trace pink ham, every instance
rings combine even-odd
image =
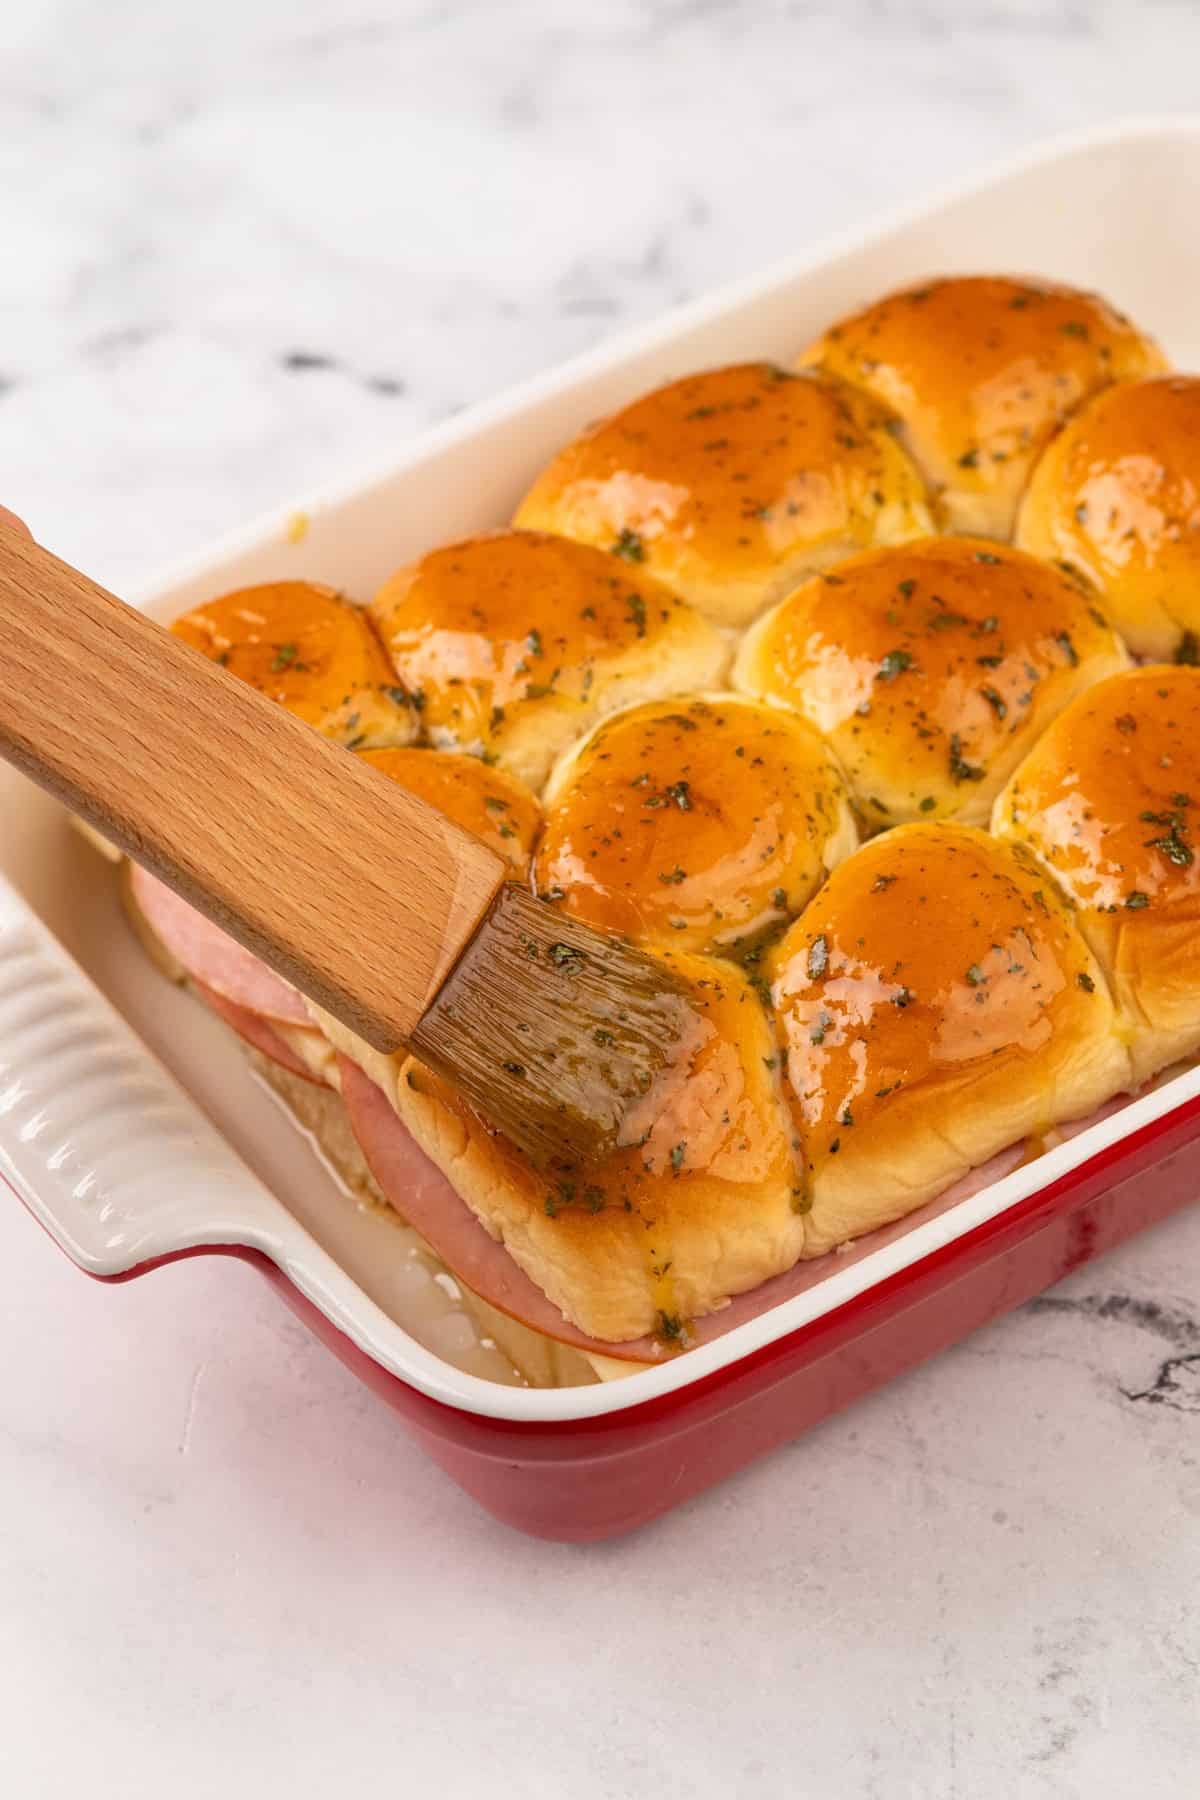
[[[182,967],[198,983],[238,1007],[281,1022],[308,1025],[312,1022],[300,994],[247,950],[138,865],[131,865],[131,883],[134,899],[156,937]]]
[[[418,1147],[381,1090],[357,1066],[339,1056],[343,1096],[356,1137],[378,1185],[391,1204],[419,1231],[450,1271],[481,1297],[542,1334],[586,1351],[633,1362],[659,1362],[675,1353],[672,1346],[648,1336],[620,1344],[594,1339],[567,1322],[546,1295],[520,1270],[503,1246],[485,1230],[448,1181]],[[707,1343],[822,1282],[831,1270],[829,1257],[803,1262],[729,1301],[725,1307],[688,1324],[689,1344]],[[837,1269],[852,1264],[916,1226],[938,1216],[1020,1167],[1027,1147],[1018,1143],[990,1158],[916,1212],[857,1241],[835,1256]]]
[[[355,1135],[378,1186],[392,1205],[422,1236],[454,1275],[484,1300],[545,1335],[582,1349],[637,1361],[659,1361],[666,1352],[652,1337],[621,1344],[601,1342],[576,1329],[518,1266],[501,1243],[491,1237],[445,1177],[418,1146],[381,1089],[354,1064],[339,1055],[342,1094]]]
[[[237,1005],[200,982],[195,982],[196,990],[210,1007],[245,1041],[282,1068],[316,1085],[327,1086],[326,1082],[312,1070],[272,1026],[271,1022],[259,1014]]]

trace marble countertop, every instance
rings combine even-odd
[[[1158,1229],[734,1481],[629,1540],[583,1550],[523,1541],[481,1516],[400,1434],[393,1418],[301,1330],[251,1270],[197,1260],[113,1291],[83,1281],[15,1204],[0,1207],[0,1672],[0,1791],[16,1800],[273,1792],[607,1797],[666,1792],[937,1800],[1193,1794],[1200,1743],[1200,1211]],[[56,548],[120,589],[269,504],[379,457],[419,427],[670,303],[1053,130],[1130,112],[1184,110],[1195,101],[1200,12],[1184,0],[813,0],[593,0],[593,4],[260,0],[167,10],[146,0],[19,0],[0,17],[0,145],[5,251],[0,267],[0,493]]]

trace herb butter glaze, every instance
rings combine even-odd
[[[517,509],[516,523],[559,532],[617,555],[661,578],[708,616],[726,625],[743,626],[798,579],[862,547],[921,535],[932,528],[924,483],[891,432],[889,416],[877,402],[834,379],[811,371],[797,376],[769,363],[749,363],[691,375],[648,394],[585,433],[553,459]]]
[[[1128,1058],[1117,1034],[1107,985],[1054,882],[1032,858],[973,828],[913,823],[874,839],[836,870],[772,957],[773,992],[787,1078],[812,1187],[806,1253],[817,1253],[910,1210],[1007,1146],[1064,1118],[1083,1115],[1128,1079]]]
[[[994,828],[1002,837],[1026,845],[1041,859],[1077,908],[1077,920],[1112,983],[1139,1080],[1171,1060],[1200,1050],[1200,669],[1150,665],[1114,677],[1077,699],[1040,740],[997,802]]]
[[[535,863],[535,881],[541,896],[598,926],[680,949],[720,948],[728,954],[800,912],[834,863],[858,841],[841,774],[815,731],[799,718],[727,695],[645,704],[602,724],[557,773],[548,790],[546,826]]]
[[[333,589],[314,583],[289,580],[235,591],[190,610],[171,625],[173,633],[327,736],[351,748],[405,745],[417,734],[411,695],[398,682],[361,608],[344,600]]]
[[[434,746],[483,755],[539,789],[554,758],[598,718],[626,703],[717,683],[727,662],[727,649],[715,629],[636,564],[543,532],[490,533],[433,551],[388,579],[368,608],[400,676],[415,698],[425,735]]]
[[[420,747],[359,752],[362,759],[416,794],[506,858],[515,877],[525,875],[542,822],[541,808],[532,792],[516,778],[473,757],[447,752],[435,755]]]
[[[1031,552],[1070,563],[1095,584],[1110,616],[1137,656],[1200,662],[1200,377],[1167,375],[1110,389],[1087,404],[1051,444],[1035,470],[1018,519],[1018,541]]]
[[[703,956],[657,951],[665,979],[679,984],[692,1010],[692,1027],[643,1100],[626,1117],[626,1146],[591,1164],[539,1171],[502,1137],[488,1130],[447,1085],[418,1070],[415,1086],[401,1082],[397,1099],[402,1120],[494,1236],[501,1236],[514,1259],[575,1325],[595,1338],[624,1341],[652,1332],[677,1343],[688,1321],[792,1266],[802,1252],[805,1220],[796,1135],[782,1091],[780,1060],[763,1004],[745,976],[732,964]]]
[[[998,790],[1037,736],[1075,693],[1128,664],[1128,656],[1082,581],[1018,551],[978,539],[944,537],[865,553],[806,583],[749,632],[732,676],[738,689],[798,710],[826,739],[844,767],[868,830],[925,817],[945,817],[985,825]]]
[[[1036,456],[1079,402],[1109,383],[1153,373],[1166,366],[1158,346],[1099,296],[1051,283],[1002,277],[972,276],[928,280],[887,296],[833,325],[802,357],[803,365],[823,368],[869,391],[903,421],[903,437],[920,469],[938,493],[946,524],[953,529],[1004,539],[1011,535],[1017,503]]]

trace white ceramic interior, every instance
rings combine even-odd
[[[344,1331],[388,1369],[433,1397],[491,1416],[549,1420],[605,1414],[682,1386],[809,1321],[979,1224],[1200,1091],[1200,1069],[1192,1069],[973,1197],[892,1233],[867,1253],[827,1259],[806,1292],[711,1344],[616,1383],[546,1391],[514,1387],[467,1372],[404,1329],[412,1292],[380,1220],[355,1208],[233,1051],[225,1027],[163,981],[124,928],[108,868],[76,838],[53,803],[7,769],[0,774],[5,821],[0,866],[10,885],[0,891],[0,1167],[62,1247],[86,1270],[111,1275],[186,1246],[234,1242],[262,1249]],[[834,315],[905,279],[954,270],[999,270],[1046,275],[1097,288],[1159,336],[1178,365],[1200,367],[1200,120],[1137,122],[1055,141],[931,202],[833,242],[623,337],[407,445],[389,468],[302,500],[221,544],[139,598],[147,610],[167,620],[188,604],[239,584],[292,575],[325,580],[364,597],[398,564],[440,541],[503,522],[538,467],[587,421],[658,382],[696,367],[762,355],[787,360]],[[298,512],[309,522],[298,543],[287,528]]]

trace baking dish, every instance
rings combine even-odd
[[[926,1211],[817,1265],[793,1299],[715,1342],[614,1384],[533,1390],[472,1374],[448,1337],[414,1332],[405,1258],[381,1253],[380,1223],[357,1212],[251,1079],[233,1079],[224,1030],[159,980],[123,931],[113,889],[49,802],[6,775],[10,827],[2,864],[12,884],[0,903],[0,1160],[13,1186],[76,1262],[96,1276],[119,1279],[177,1255],[215,1249],[256,1259],[322,1336],[395,1406],[434,1457],[499,1517],[532,1532],[566,1538],[601,1537],[645,1521],[1190,1199],[1200,1162],[1200,1070],[1187,1071],[969,1199]],[[690,367],[759,355],[786,359],[829,318],[874,292],[930,270],[997,268],[1040,273],[1100,289],[1156,332],[1179,365],[1192,356],[1188,299],[1200,278],[1187,227],[1200,193],[1200,124],[1130,125],[1051,146],[933,204],[682,311],[433,433],[384,474],[275,516],[158,588],[144,603],[165,618],[222,588],[297,574],[367,595],[394,566],[433,543],[504,521],[535,468],[589,418]]]

